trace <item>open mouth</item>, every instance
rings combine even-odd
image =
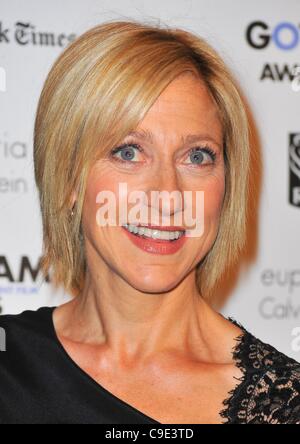
[[[136,236],[141,238],[155,240],[161,242],[175,242],[179,239],[185,235],[185,230],[169,230],[171,229],[166,230],[154,228],[150,228],[142,226],[138,226],[129,224],[124,224],[123,227],[132,234]]]

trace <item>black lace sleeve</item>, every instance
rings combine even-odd
[[[230,397],[224,401],[225,408],[220,415],[227,420],[223,424],[300,424],[300,364],[294,360],[281,353],[273,347],[260,341],[234,320],[229,319],[243,330],[243,334],[237,339],[237,344],[233,352],[236,363],[243,375],[235,389],[230,393]]]

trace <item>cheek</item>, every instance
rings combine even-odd
[[[98,226],[97,221],[97,216],[102,208],[101,215],[105,214],[106,220],[108,216],[108,207],[110,216],[119,224],[119,209],[127,207],[128,195],[134,187],[134,178],[130,179],[122,177],[115,171],[111,169],[99,168],[94,167],[88,178],[85,196],[84,207],[85,221],[90,225],[94,223]],[[96,200],[101,197],[101,202]],[[120,185],[126,183],[125,187]],[[99,193],[103,193],[102,197]]]
[[[86,189],[85,194],[83,210],[83,223],[85,227],[86,232],[91,230],[93,231],[98,228],[97,219],[97,212],[101,206],[107,204],[104,200],[103,204],[97,203],[97,197],[100,192],[110,192],[115,193],[117,186],[116,182],[113,176],[107,174],[103,171],[96,167],[94,167],[91,171],[88,177]]]
[[[123,208],[127,205],[129,211],[131,205],[127,203],[128,197],[126,193],[130,194],[131,191],[135,189],[136,178],[132,177],[126,177],[126,180],[113,170],[102,166],[101,168],[94,167],[91,172],[88,178],[84,204],[84,214],[88,219],[88,224],[94,221],[96,225],[96,218],[97,212],[102,205],[107,205],[107,200],[104,204],[97,203],[96,199],[99,193],[105,191],[109,191],[114,196],[116,221],[119,222],[119,207]],[[204,217],[206,222],[212,222],[218,218],[221,212],[225,190],[225,177],[223,167],[217,172],[202,179],[201,186],[195,184],[196,189],[200,189],[204,191]],[[118,185],[126,181],[126,191]],[[193,205],[195,210],[196,203],[194,200]],[[192,190],[190,186],[186,188]],[[192,211],[195,215],[198,213]]]
[[[223,174],[218,176],[213,176],[206,182],[202,188],[204,192],[204,212],[205,220],[210,223],[217,222],[221,212],[225,193],[225,178]]]

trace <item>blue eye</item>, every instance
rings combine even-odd
[[[193,163],[197,165],[201,165],[204,163],[210,163],[214,163],[216,157],[216,153],[208,147],[197,147],[192,149],[189,155],[189,156]],[[208,158],[208,162],[207,161],[207,156]]]
[[[115,148],[111,151],[111,155],[116,159],[122,162],[131,161],[135,162],[137,161],[133,160],[135,155],[135,150],[138,150],[139,152],[143,152],[140,146],[136,144],[126,143],[128,144],[125,144]],[[121,158],[115,156],[116,154],[120,154]]]
[[[126,143],[111,150],[111,156],[116,160],[123,163],[129,162],[130,163],[137,163],[139,160],[135,160],[136,151],[142,153],[143,151],[142,147],[135,143]],[[207,146],[203,147],[197,147],[190,150],[189,155],[192,164],[196,166],[199,165],[199,166],[214,163],[216,158],[216,154],[210,147]]]

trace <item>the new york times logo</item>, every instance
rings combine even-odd
[[[289,201],[293,206],[300,207],[300,133],[293,133],[289,135],[289,173],[290,171],[289,178]]]
[[[15,23],[14,28],[10,28],[5,25],[0,20],[0,45],[9,44],[13,41],[22,46],[35,45],[33,46],[57,47],[63,47],[70,43],[76,38],[76,34],[55,33],[51,31],[44,31],[37,30],[35,26],[28,22],[23,22],[19,21]]]

